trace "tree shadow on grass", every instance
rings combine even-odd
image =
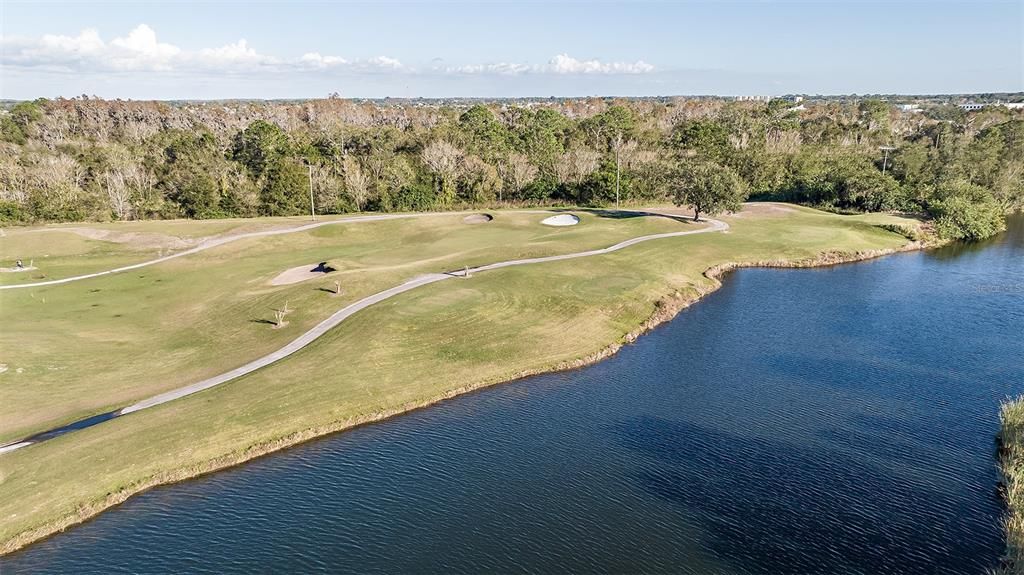
[[[253,323],[265,324],[270,325],[278,325],[273,321],[265,319],[250,319],[249,321]]]

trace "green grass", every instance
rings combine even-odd
[[[488,224],[466,225],[460,215],[335,225],[287,235],[247,239],[146,268],[63,285],[0,292],[0,320],[4,321],[0,344],[8,371],[0,375],[0,441],[11,440],[124,405],[232,369],[278,348],[346,304],[419,275],[521,257],[556,254],[603,246],[638,235],[688,229],[692,225],[658,217],[615,220],[586,214],[582,225],[559,229],[536,224],[544,215],[507,213]],[[321,279],[285,286],[271,286],[269,281],[287,268],[329,260],[338,271]],[[266,323],[285,302],[292,309],[286,329],[273,329]],[[67,246],[65,234],[37,234],[48,241],[37,249]],[[343,297],[334,297],[318,288],[334,289],[333,281],[342,281]],[[131,248],[116,243],[109,250],[120,257]],[[80,246],[74,237],[71,247],[55,254],[66,254]]]
[[[827,251],[855,252],[899,248],[907,239],[878,227],[877,217],[837,216],[801,208],[778,213],[751,213],[728,219],[731,231],[652,241],[607,255],[498,270],[422,287],[364,310],[286,360],[220,387],[0,457],[0,540],[9,547],[33,538],[32,529],[51,530],[57,520],[84,517],[144,486],[181,478],[240,460],[307,437],[427,403],[468,389],[575,362],[619,342],[651,316],[658,301],[674,295],[688,298],[714,287],[703,271],[721,263],[808,259]],[[576,228],[552,229],[535,224],[542,216],[500,214],[494,223],[467,227],[458,216],[323,228],[314,232],[244,242],[125,275],[86,281],[29,293],[0,292],[4,326],[14,317],[31,318],[0,334],[8,371],[0,376],[0,430],[8,438],[212,375],[279,346],[347,302],[422,273],[525,256],[580,251],[642,234],[686,228],[665,218],[610,219],[587,215]],[[344,299],[315,290],[327,280],[272,289],[265,282],[287,267],[325,259],[344,263]],[[287,329],[275,330],[249,320],[269,317],[269,308],[287,301],[296,309]],[[11,368],[23,364],[23,374],[12,374]]]

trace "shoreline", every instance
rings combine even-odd
[[[1020,572],[1024,566],[1024,473],[1021,465],[1024,459],[1024,396],[1006,398],[1000,407],[1000,428],[996,435],[997,455],[999,463],[1000,479],[998,490],[1005,508],[1003,523],[1005,547],[1000,566],[993,571],[993,575],[1009,575]]]
[[[640,336],[673,319],[682,311],[721,287],[721,277],[728,272],[742,268],[816,268],[865,261],[888,255],[937,247],[942,242],[909,241],[899,248],[849,252],[830,250],[809,258],[794,260],[777,259],[717,264],[706,269],[702,275],[713,283],[709,288],[697,287],[664,295],[653,302],[654,312],[638,326],[596,352],[546,367],[515,372],[510,375],[480,381],[376,413],[336,421],[326,425],[308,428],[240,449],[197,465],[163,472],[135,482],[101,499],[82,504],[73,513],[20,533],[0,544],[0,556],[11,554],[45,538],[87,521],[135,495],[155,487],[184,481],[229,468],[260,457],[327,435],[386,420],[399,415],[428,407],[470,392],[536,375],[570,370],[594,364],[615,354],[625,345],[635,342]]]

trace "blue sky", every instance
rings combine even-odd
[[[990,2],[825,0],[792,2],[407,2],[59,2],[2,0],[0,10],[0,98],[23,98],[89,95],[136,99],[321,97],[335,91],[346,97],[526,96],[837,93],[938,93],[1024,90],[1024,1],[1008,0]]]

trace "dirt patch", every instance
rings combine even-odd
[[[282,272],[270,281],[270,285],[276,286],[293,284],[315,278],[320,278],[327,274],[336,270],[324,261],[317,264],[308,264],[291,268]]]
[[[494,219],[492,215],[485,213],[481,213],[479,214],[472,214],[467,216],[463,218],[463,223],[471,224],[475,224],[488,223]]]

